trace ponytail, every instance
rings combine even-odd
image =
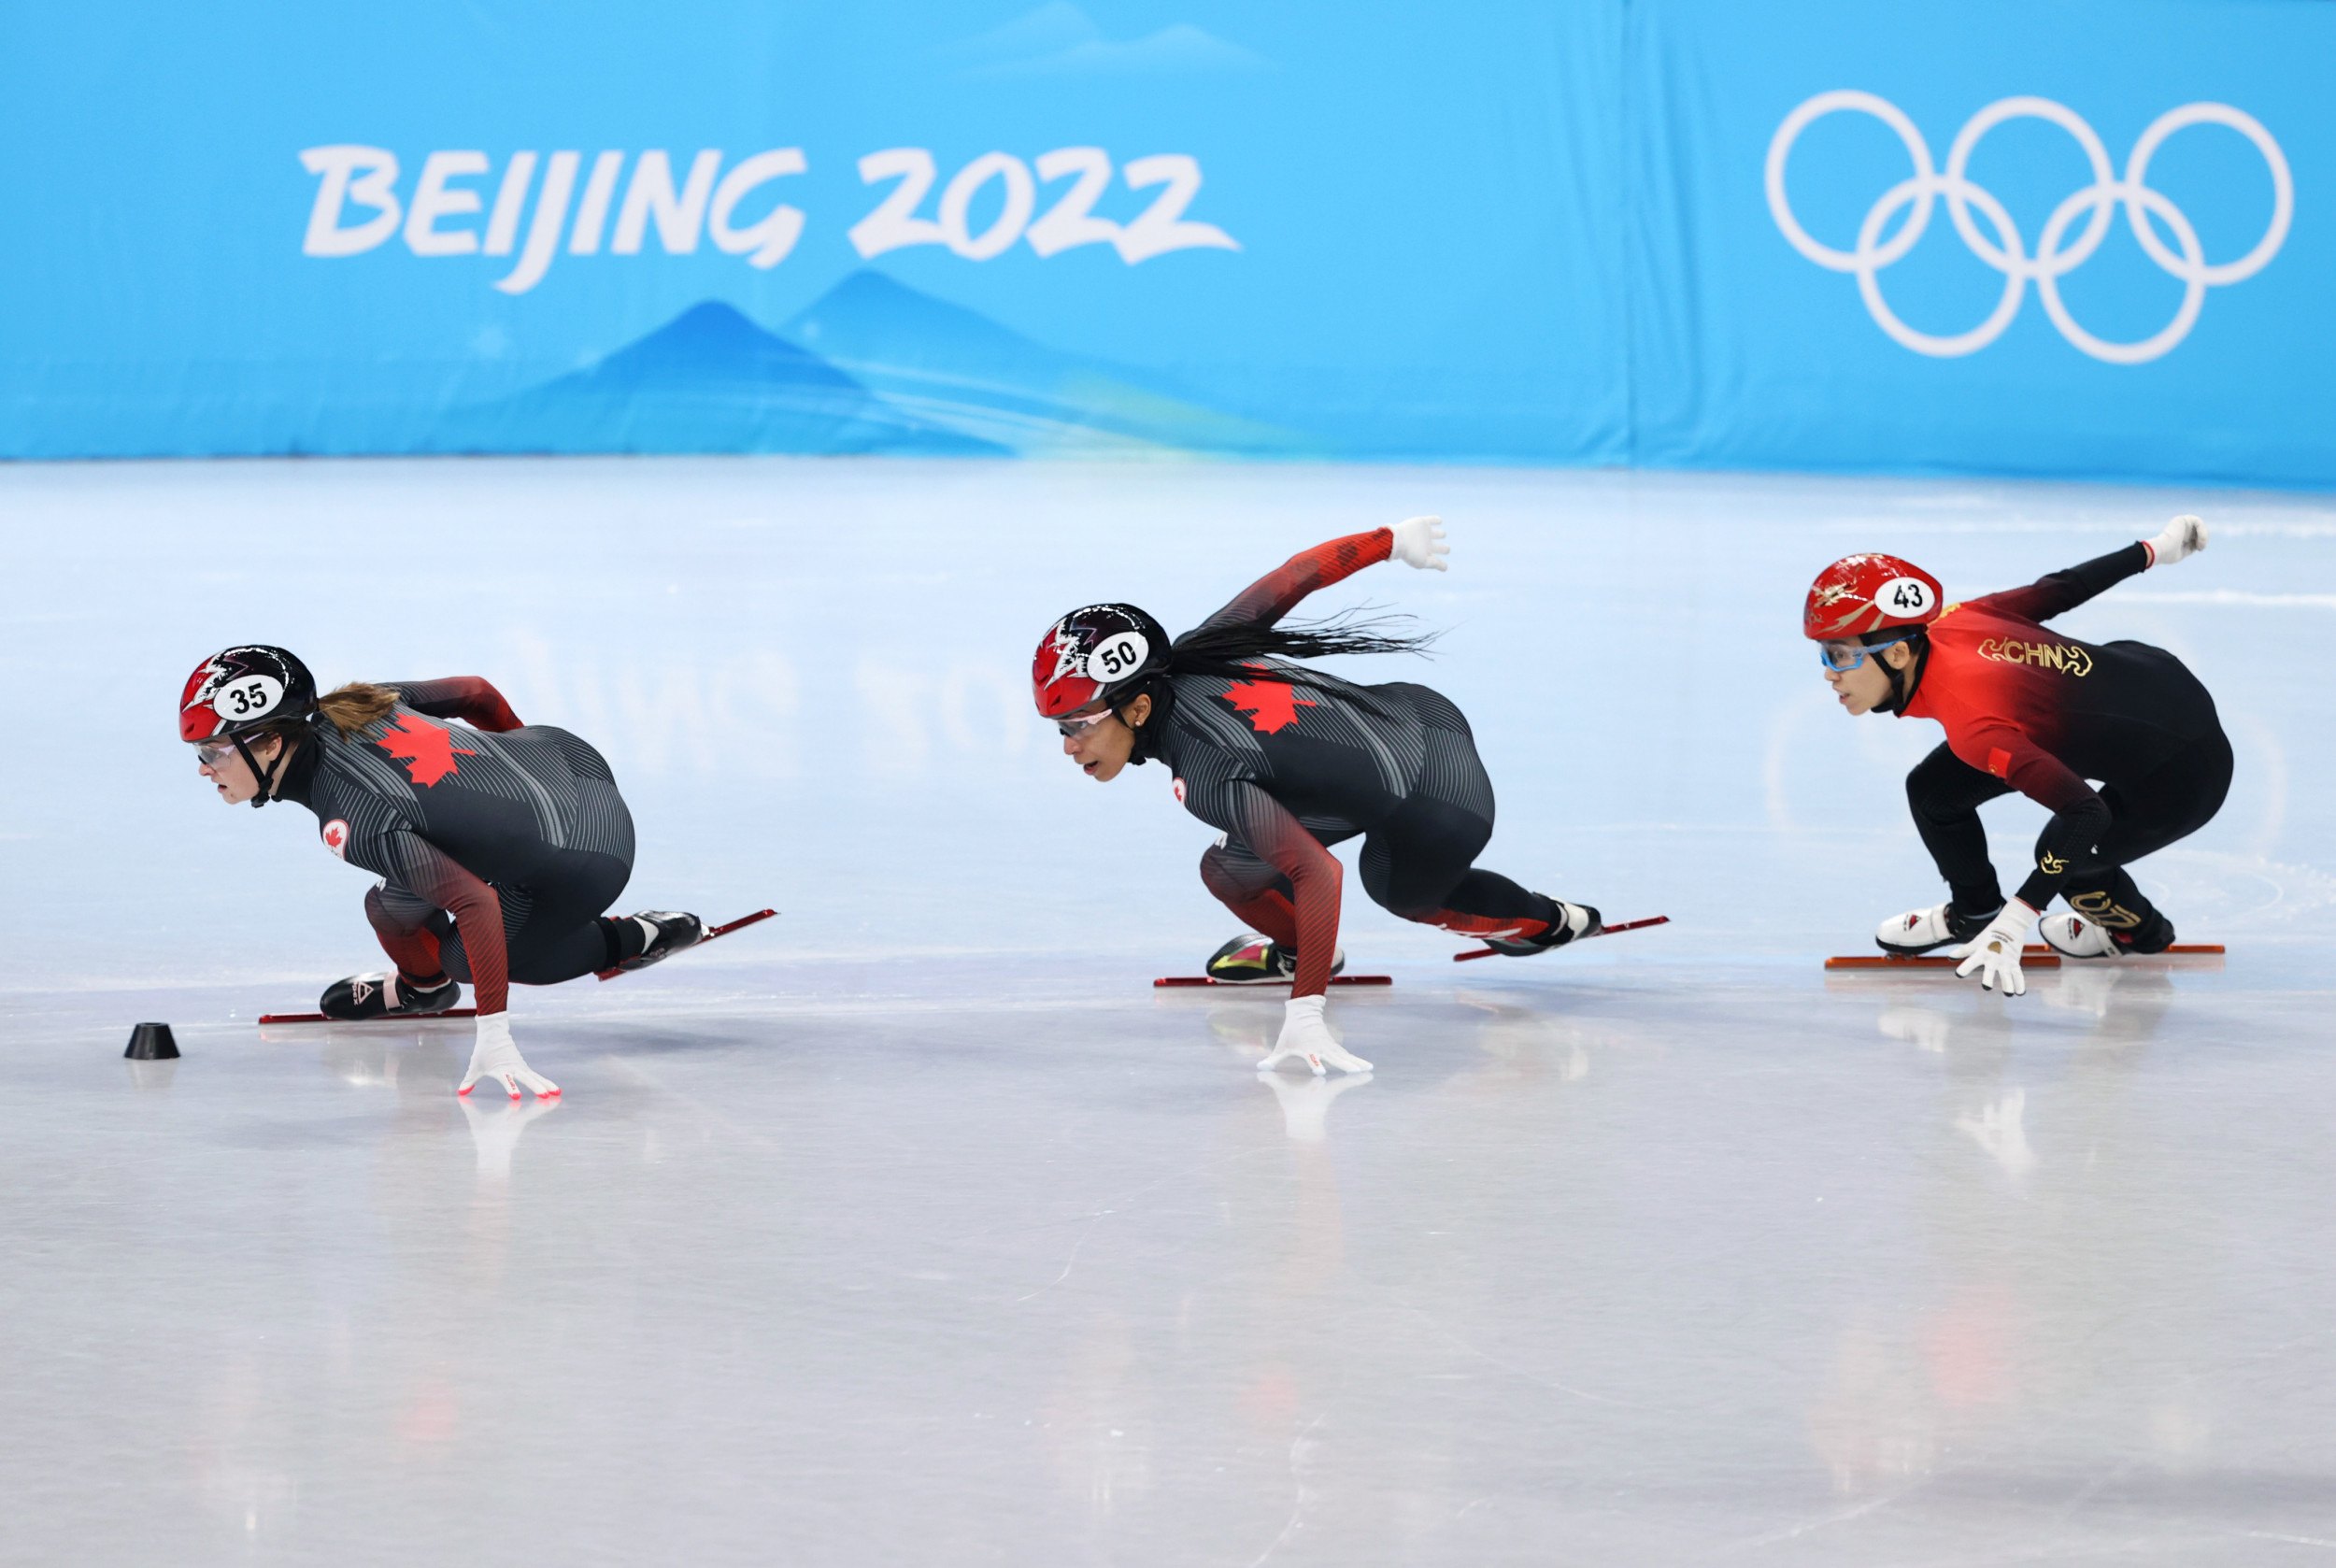
[[[1381,629],[1409,623],[1404,616],[1367,616],[1360,610],[1346,610],[1322,621],[1282,626],[1260,620],[1207,623],[1174,640],[1165,669],[1170,676],[1191,674],[1232,679],[1268,679],[1294,685],[1308,685],[1310,672],[1282,669],[1254,663],[1261,658],[1306,659],[1352,654],[1424,653],[1441,634],[1393,634]]]
[[[399,694],[394,689],[376,684],[353,682],[346,684],[319,699],[315,711],[346,737],[388,716],[400,701]]]

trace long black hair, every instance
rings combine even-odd
[[[1212,620],[1174,639],[1164,662],[1109,694],[1110,705],[1125,722],[1125,711],[1140,694],[1152,697],[1152,712],[1137,732],[1136,762],[1154,753],[1149,737],[1163,734],[1174,705],[1174,677],[1188,675],[1235,680],[1264,680],[1325,691],[1332,677],[1307,669],[1265,662],[1299,660],[1351,654],[1426,653],[1442,633],[1396,632],[1390,629],[1413,623],[1409,616],[1373,613],[1374,606],[1346,609],[1319,621],[1279,624],[1261,620]],[[1346,697],[1384,714],[1377,702],[1342,681]]]

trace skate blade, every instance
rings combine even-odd
[[[1154,979],[1154,988],[1180,988],[1204,987],[1250,990],[1290,986],[1293,982],[1289,979],[1255,981],[1225,981],[1204,976],[1166,976]],[[1362,976],[1334,976],[1327,982],[1332,986],[1386,986],[1393,984],[1391,976],[1380,975]]]
[[[1670,923],[1670,916],[1657,916],[1628,921],[1603,924],[1598,932],[1585,934],[1558,948],[1545,949],[1548,951],[1559,951],[1577,945],[1581,942],[1621,933]],[[1540,955],[1506,955],[1500,949],[1488,946],[1455,954],[1452,960],[1456,962],[1466,962],[1496,956],[1536,956]]]
[[[668,956],[678,957],[682,953],[699,948],[715,939],[774,917],[778,913],[774,909],[767,908],[707,930],[697,942]],[[618,967],[595,972],[596,978],[605,982],[633,972]]]
[[[260,1026],[330,1022],[353,1027],[384,1024],[401,1025],[415,1021],[452,1019],[472,1019],[477,1015],[475,1006],[427,1012],[391,1011],[373,1018],[358,1019],[336,1019],[321,1013],[263,1014],[255,1021]]]
[[[1887,972],[1906,970],[1953,968],[1966,961],[1953,957],[1844,955],[1826,958],[1824,964],[1826,970],[1859,970]],[[2116,962],[2128,963],[2157,958],[2225,956],[2225,946],[2220,944],[2174,944],[2160,954],[2126,955]],[[2058,968],[2065,957],[2044,944],[2029,944],[2023,948],[2022,968]]]

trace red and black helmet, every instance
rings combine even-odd
[[[1841,558],[1819,574],[1809,592],[1804,607],[1804,636],[1818,641],[1846,640],[1879,631],[1917,628],[1937,620],[1944,606],[1943,588],[1932,575],[1898,557],[1877,553],[1860,553]]]
[[[195,743],[245,734],[270,720],[305,718],[315,706],[319,696],[312,675],[300,660],[285,649],[265,645],[246,645],[225,649],[196,666],[184,687],[179,712],[179,731],[182,741]]]
[[[1034,658],[1033,677],[1034,700],[1041,718],[1055,719],[1078,711],[1112,689],[1165,666],[1171,642],[1162,624],[1135,606],[1106,603],[1081,607],[1060,619],[1041,640]]]

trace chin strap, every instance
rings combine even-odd
[[[247,746],[241,734],[234,734],[228,737],[260,786],[250,804],[256,809],[263,807],[272,799],[277,778],[290,759],[293,747],[289,737],[281,737],[282,743],[273,764],[264,771]]]
[[[1884,661],[1884,668],[1889,672],[1892,696],[1879,709],[1902,717],[1917,688],[1927,664],[1929,647],[1927,634],[1918,632],[1904,641],[1916,657],[1903,670],[1892,668]]]

